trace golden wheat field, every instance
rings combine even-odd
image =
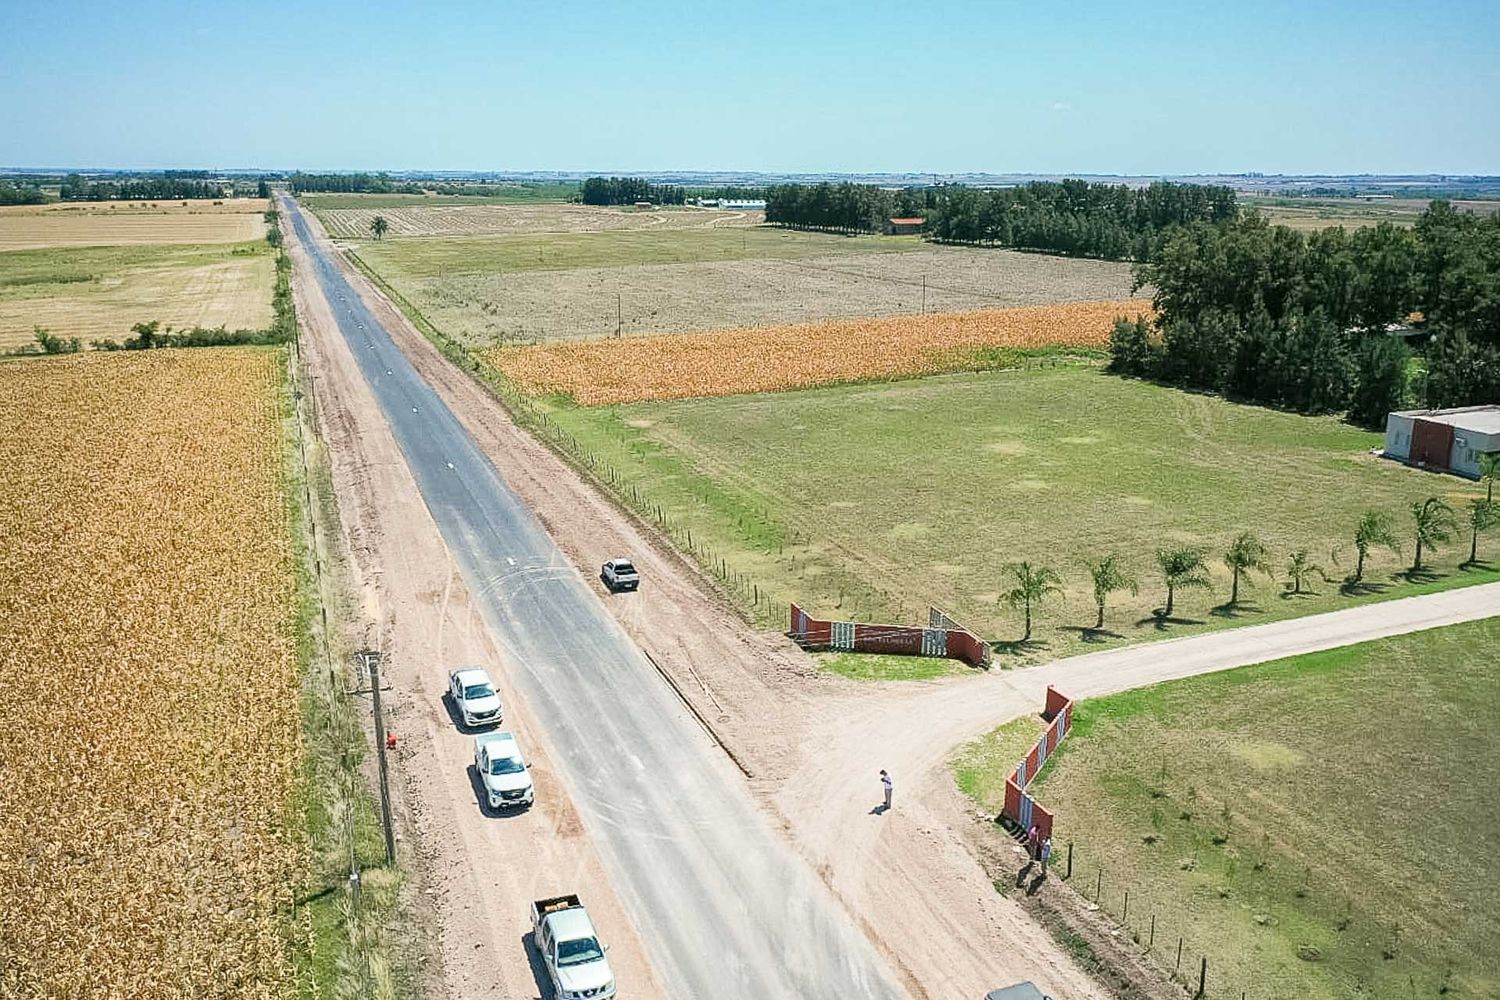
[[[565,393],[584,406],[694,397],[769,392],[836,382],[941,373],[975,367],[975,352],[983,349],[1102,348],[1117,316],[1150,312],[1150,301],[1140,299],[1080,302],[1045,306],[927,314],[586,341],[491,349],[485,356],[508,377],[529,391]]]
[[[0,396],[9,404],[0,440],[0,997],[274,997],[295,989],[284,922],[307,865],[293,805],[302,765],[295,604],[295,563],[282,460],[283,361],[276,351],[206,348],[0,362]]]

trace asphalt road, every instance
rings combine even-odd
[[[695,722],[453,415],[406,358],[345,278],[327,243],[314,237],[296,204],[283,197],[282,206],[313,262],[320,286],[391,427],[421,493],[497,641],[508,654],[504,666],[546,730],[559,771],[662,980],[674,998],[892,998],[902,996],[885,964],[845,911],[754,803],[738,772]],[[571,891],[566,872],[558,872],[557,892]]]

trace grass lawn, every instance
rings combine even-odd
[[[1500,923],[1495,920],[1494,887],[1500,876],[1500,805],[1493,778],[1500,773],[1500,671],[1494,670],[1500,618],[1470,623],[1175,682],[1082,703],[1076,709],[1074,732],[1034,786],[1041,801],[1058,810],[1059,840],[1075,842],[1075,886],[1092,897],[1098,866],[1104,868],[1104,906],[1119,916],[1125,886],[1132,886],[1130,927],[1142,932],[1153,911],[1157,916],[1157,950],[1171,952],[1180,933],[1193,953],[1210,955],[1210,996],[1339,998],[1434,996],[1490,998],[1500,995]],[[961,750],[954,767],[961,787],[991,812],[999,809],[1005,772],[1038,732],[1035,720],[1023,719]]]
[[[1230,581],[1219,555],[1236,532],[1253,529],[1272,548],[1278,573],[1291,549],[1304,546],[1336,577],[1354,564],[1347,538],[1364,508],[1388,510],[1405,532],[1409,501],[1438,492],[1458,508],[1478,487],[1457,478],[1422,473],[1371,456],[1381,437],[1328,418],[1308,418],[1117,378],[1077,366],[939,377],[769,394],[586,408],[554,403],[550,416],[608,467],[637,508],[660,507],[678,539],[723,560],[761,593],[760,620],[783,627],[789,599],[814,612],[871,621],[923,622],[927,603],[936,603],[988,638],[1018,640],[1021,617],[996,603],[1008,580],[1000,567],[1022,558],[1055,566],[1063,576],[1065,593],[1039,610],[1033,644],[1018,653],[1033,660],[1081,652],[1103,643],[1133,641],[1336,609],[1352,603],[1334,583],[1313,580],[1314,594],[1285,598],[1277,581],[1256,577],[1237,611],[1224,608]],[[1179,593],[1173,622],[1161,624],[1151,614],[1166,598],[1153,564],[1156,548],[1172,544],[1203,545],[1210,554],[1213,588]],[[1435,553],[1436,578],[1414,586],[1396,575],[1409,561],[1388,552],[1372,552],[1366,575],[1376,598],[1497,578],[1493,569],[1459,573],[1457,545]],[[1095,632],[1091,584],[1082,560],[1117,551],[1139,578],[1141,592],[1114,594],[1104,632]]]
[[[838,652],[817,655],[816,659],[820,668],[854,680],[929,680],[943,677],[973,674],[976,670],[958,660],[936,657]]]
[[[501,273],[769,258],[790,259],[837,254],[908,251],[920,247],[919,237],[843,236],[760,227],[625,229],[597,232],[532,233],[500,236],[393,239],[363,243],[358,250],[361,258],[400,288],[402,279],[474,273]]]

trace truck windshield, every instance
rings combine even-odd
[[[516,759],[505,757],[498,757],[490,760],[490,773],[495,775],[512,774],[521,772],[525,770],[524,765]]]
[[[603,958],[603,952],[596,939],[591,937],[558,942],[558,965],[563,966],[571,966],[596,961]]]
[[[466,687],[464,691],[464,696],[466,700],[475,700],[492,696],[495,694],[494,690],[489,684],[480,684]]]

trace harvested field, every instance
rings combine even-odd
[[[280,353],[253,349],[206,349],[0,361],[0,396],[8,405],[0,445],[0,808],[0,994],[6,997],[287,997],[297,990],[288,941],[293,898],[306,891],[307,854],[298,803],[304,753],[300,724],[296,573],[281,424],[286,391]]]
[[[703,227],[760,222],[760,213],[730,212],[692,208],[663,208],[647,211],[612,207],[565,204],[425,204],[397,207],[313,209],[330,236],[337,238],[371,240],[370,223],[377,214],[385,217],[390,227],[387,239],[537,233],[562,233]]]
[[[257,199],[231,199],[220,205],[201,202],[130,203],[124,202],[57,203],[41,206],[15,206],[0,208],[0,252],[55,247],[119,246],[157,244],[202,244],[239,243],[264,238],[266,231],[263,215],[267,203]]]
[[[419,206],[471,206],[496,204],[547,203],[565,203],[579,193],[580,185],[573,183],[518,183],[507,186],[503,192],[481,195],[470,194],[348,193],[325,192],[301,194],[297,199],[306,208],[315,212],[330,209],[376,209]]]
[[[1156,914],[1156,956],[1171,968],[1178,935],[1184,936],[1195,980],[1198,954],[1209,955],[1209,1000],[1239,1000],[1241,995],[1329,1000],[1401,996],[1487,998],[1500,994],[1500,924],[1493,919],[1493,887],[1500,876],[1500,807],[1485,776],[1500,773],[1500,677],[1489,654],[1500,642],[1499,617],[1164,684],[1078,704],[1073,732],[1033,787],[1040,801],[1058,811],[1058,838],[1076,846],[1075,886],[1093,897],[1097,870],[1103,867],[1103,906],[1119,919],[1125,887],[1133,892],[1127,922],[1145,944],[1148,923]],[[961,785],[987,813],[999,810],[1004,778],[1039,726],[1028,717],[963,748],[955,763]]]
[[[451,271],[427,254],[413,256],[410,243],[362,246],[360,256],[440,329],[472,345],[613,336],[618,325],[626,335],[811,322],[836,319],[929,312],[948,312],[1132,297],[1130,265],[985,249],[926,246],[909,237],[845,237],[757,229],[641,234],[599,236],[572,238],[584,245],[564,251],[532,246],[532,264],[520,252],[477,273],[456,261]],[[611,257],[594,262],[585,255],[607,238]],[[420,250],[445,248],[445,240],[420,243]]]
[[[160,320],[164,326],[261,329],[269,325],[273,315],[271,300],[274,283],[274,253],[264,241],[232,245],[111,247],[0,252],[0,350],[31,342],[34,326],[41,325],[58,336],[89,340],[127,338],[134,323]]]
[[[1150,311],[1148,300],[1123,300],[1036,307],[853,320],[494,349],[486,355],[507,376],[532,393],[564,393],[582,406],[769,392],[832,383],[928,374],[995,366],[1006,361],[1006,352],[1056,348],[1103,349],[1115,318]]]

